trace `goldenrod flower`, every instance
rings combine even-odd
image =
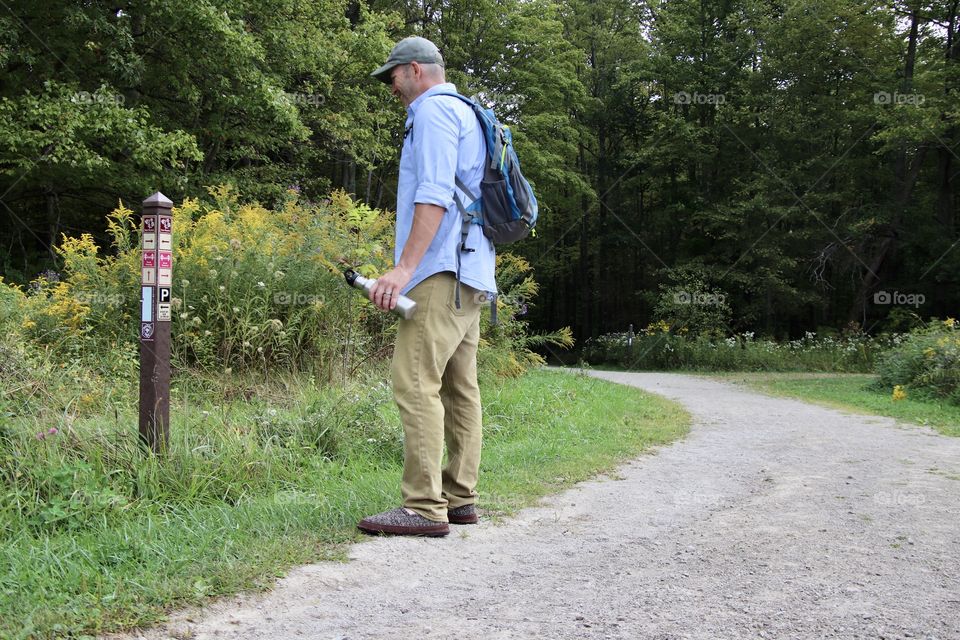
[[[906,392],[901,385],[895,385],[892,395],[892,400],[897,401],[904,400],[907,396]]]

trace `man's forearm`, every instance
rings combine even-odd
[[[435,236],[446,211],[441,206],[417,203],[415,209],[411,230],[397,265],[378,279],[370,289],[369,297],[381,310],[391,310],[396,306],[397,296],[410,281]]]
[[[433,240],[436,234],[446,210],[442,207],[430,204],[416,203],[411,230],[396,268],[403,270],[412,275],[422,259]]]

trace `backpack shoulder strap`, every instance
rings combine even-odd
[[[472,108],[476,107],[476,103],[472,100],[461,94],[454,92],[438,92],[426,97],[431,98],[437,96],[447,96],[457,98]]]

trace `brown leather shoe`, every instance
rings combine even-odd
[[[475,506],[474,504],[469,504],[453,509],[448,509],[447,513],[449,522],[452,524],[476,524],[478,521],[478,517]]]
[[[448,523],[432,521],[414,512],[401,507],[365,518],[358,523],[358,528],[362,531],[369,534],[376,534],[438,537],[450,534]]]

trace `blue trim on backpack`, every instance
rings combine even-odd
[[[447,96],[456,98],[470,106],[477,117],[486,143],[486,149],[490,168],[504,180],[508,200],[510,207],[510,215],[513,221],[524,220],[527,227],[532,229],[536,224],[538,216],[538,203],[531,187],[520,171],[520,162],[513,146],[512,133],[508,127],[501,124],[492,109],[487,108],[459,93],[447,92],[437,92],[428,97]],[[520,183],[523,185],[529,205],[529,216],[520,210],[509,170],[510,167],[516,167]],[[502,140],[497,139],[498,133],[502,136]],[[474,209],[472,204],[468,210]],[[501,165],[501,155],[504,159]]]

